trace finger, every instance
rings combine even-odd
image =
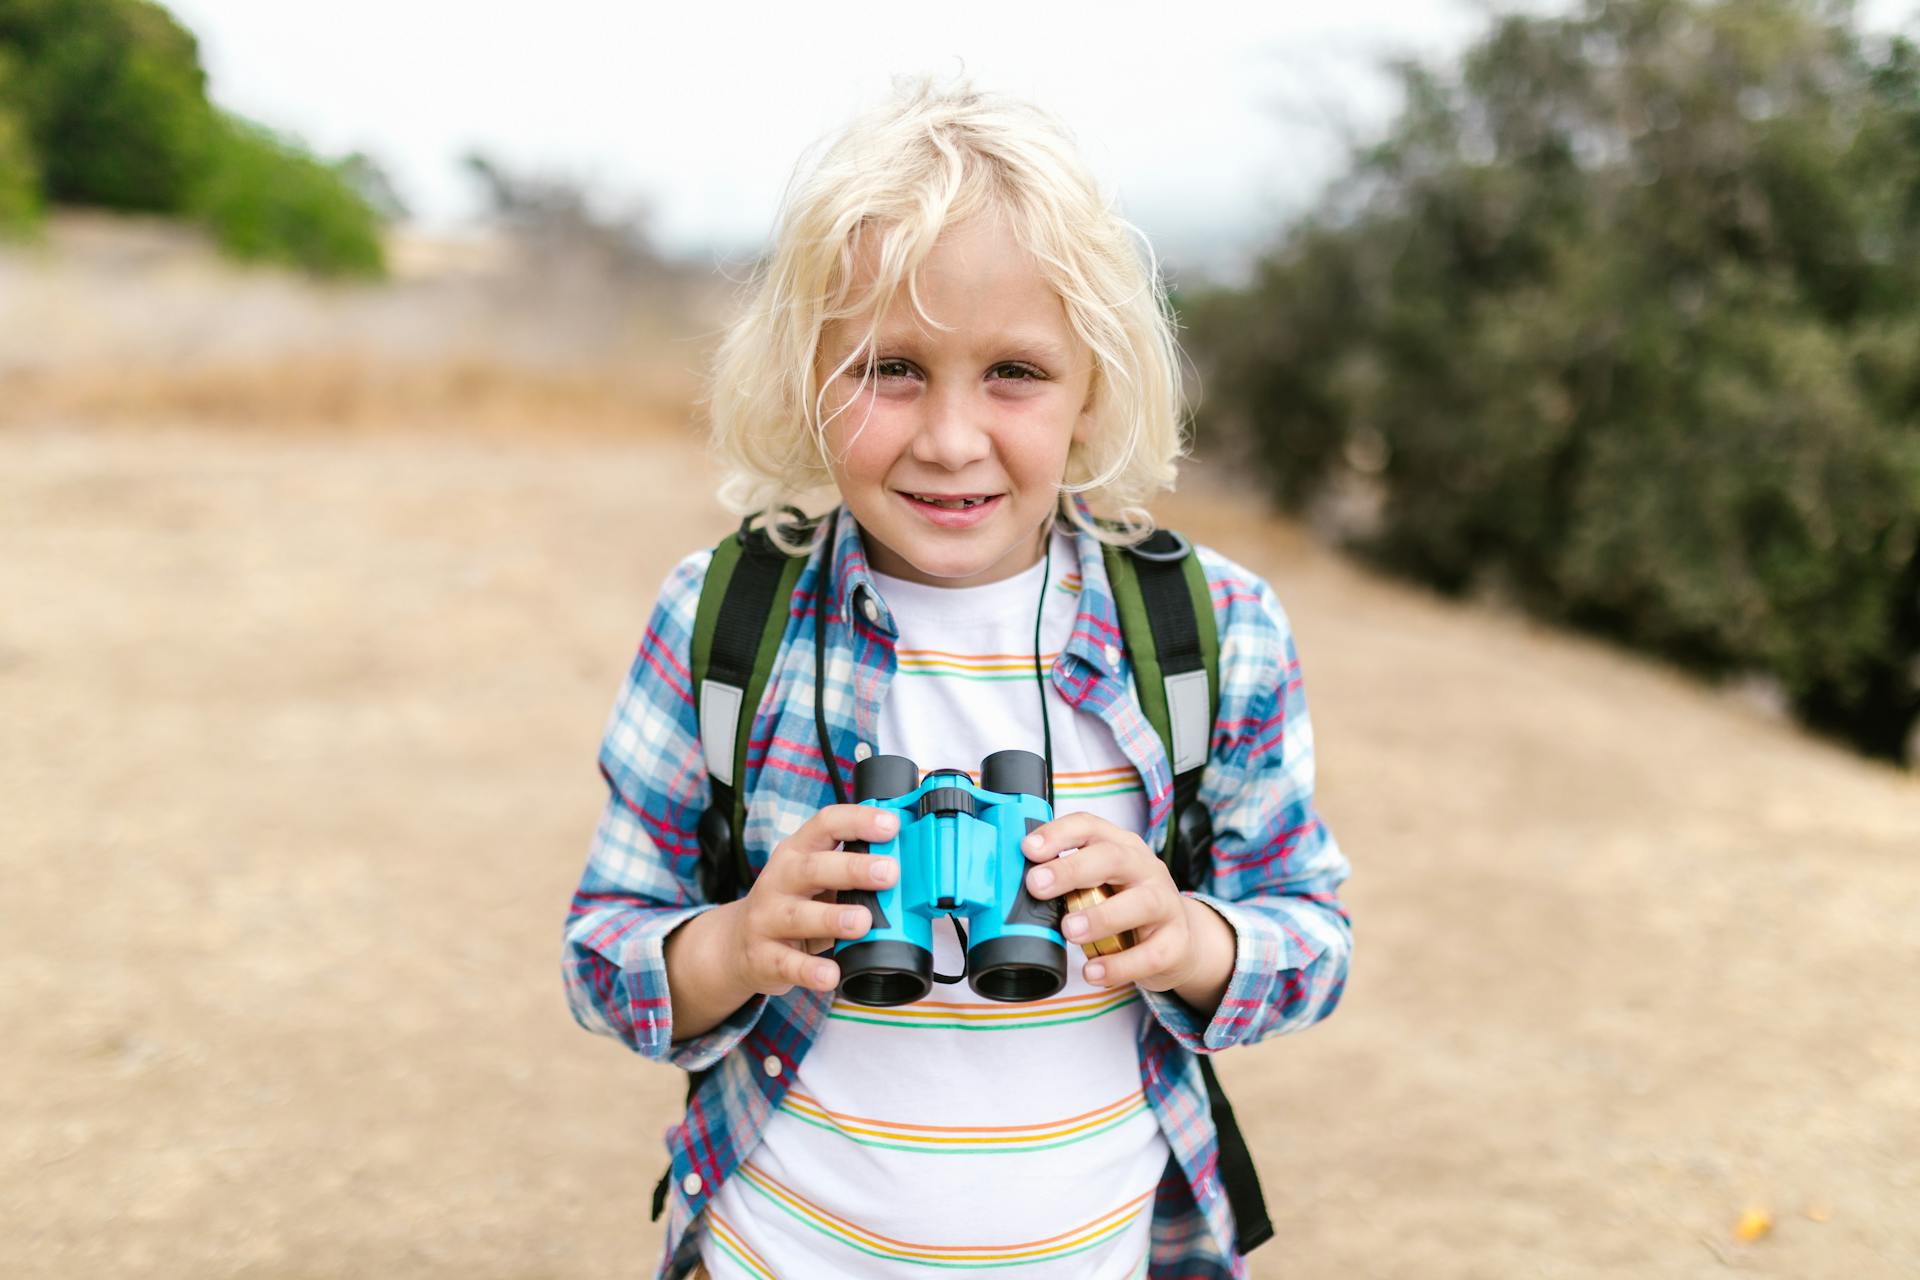
[[[777,871],[771,861],[768,868],[775,876],[773,886],[784,895],[812,898],[823,892],[860,889],[871,890],[887,887],[895,881],[898,869],[896,859],[872,854],[835,850],[792,852],[781,859]]]
[[[898,831],[899,817],[894,811],[862,804],[837,804],[825,806],[780,844],[802,853],[831,850],[841,843],[852,841],[882,841],[890,839]]]
[[[1069,941],[1086,944],[1134,930],[1155,928],[1172,923],[1178,912],[1177,897],[1170,903],[1151,886],[1137,885],[1108,897],[1097,905],[1072,910],[1062,919],[1062,932]]]
[[[837,939],[830,936],[817,936],[807,938],[802,944],[809,953],[818,954],[829,950],[837,944]],[[820,903],[835,904],[839,901],[838,891],[827,890],[815,895],[813,900]]]
[[[808,864],[813,878],[805,882],[816,888],[880,888],[892,883],[891,875],[874,869],[883,862],[892,867],[892,860],[866,856],[867,845],[891,840],[898,832],[900,824],[898,812],[869,805],[842,804],[826,806],[789,839],[814,861]],[[819,857],[844,844],[859,861],[844,862],[830,856]]]
[[[1113,954],[1089,961],[1082,975],[1091,986],[1114,987],[1136,982],[1156,990],[1165,989],[1165,984],[1154,981],[1158,976],[1172,972],[1183,960],[1188,943],[1184,931],[1173,928],[1161,928],[1136,945]]]
[[[816,990],[833,990],[839,983],[839,969],[836,963],[784,944],[767,942],[758,950],[763,976],[770,979],[765,986],[790,988],[801,986]],[[778,990],[769,994],[781,994]]]
[[[1080,848],[1096,840],[1115,840],[1123,838],[1127,833],[1107,820],[1085,812],[1076,812],[1057,817],[1037,827],[1022,840],[1021,851],[1032,861],[1045,861],[1054,858],[1063,850]]]
[[[895,858],[882,858],[877,854],[853,854],[835,850],[822,854],[803,854],[786,865],[782,888],[802,898],[813,898],[825,890],[836,892],[855,889],[882,890],[899,878],[900,864]]]
[[[1123,887],[1148,879],[1158,860],[1137,841],[1132,842],[1137,848],[1124,844],[1101,840],[1073,850],[1027,872],[1026,881],[1030,893],[1041,899],[1056,897],[1077,889],[1089,889],[1107,885]]]
[[[865,907],[851,904],[831,903],[791,896],[782,896],[767,904],[756,923],[763,936],[785,941],[808,942],[815,939],[858,938],[870,929],[870,913]]]

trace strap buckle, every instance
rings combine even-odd
[[[1211,868],[1211,854],[1214,834],[1209,811],[1196,798],[1179,810],[1174,819],[1171,848],[1173,855],[1171,868],[1178,887],[1184,890],[1202,890],[1207,886]]]
[[[696,877],[709,902],[718,904],[732,901],[738,896],[740,887],[736,882],[732,833],[731,813],[715,802],[702,812],[696,827],[696,838],[700,853]]]
[[[1156,530],[1144,540],[1127,548],[1135,557],[1155,563],[1177,564],[1191,553],[1191,544],[1183,535],[1173,530],[1162,528]]]

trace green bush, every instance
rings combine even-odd
[[[326,276],[379,276],[384,270],[379,220],[339,168],[320,161],[265,128],[225,115],[216,127],[207,170],[194,196],[195,209],[213,231],[222,249],[241,259],[286,262]]]
[[[0,236],[18,237],[30,233],[38,223],[42,201],[39,169],[27,125],[18,110],[8,104],[13,101],[10,91],[18,79],[17,62],[4,49],[0,49]]]
[[[18,237],[32,232],[39,220],[41,201],[38,171],[27,138],[27,131],[16,115],[0,107],[0,236]]]
[[[1900,752],[1920,705],[1920,135],[1920,56],[1904,39],[1872,40],[1852,28],[1849,10],[1806,0],[1591,0],[1570,18],[1503,18],[1452,73],[1405,66],[1406,108],[1384,142],[1357,155],[1351,176],[1263,262],[1251,288],[1196,299],[1189,317],[1206,376],[1205,425],[1248,438],[1286,505],[1303,507],[1334,486],[1371,485],[1381,512],[1360,543],[1383,562],[1452,591],[1492,583],[1541,613],[1592,627],[1708,670],[1770,672],[1807,717],[1882,755]]]
[[[16,80],[14,107],[24,115],[43,171],[46,194],[52,201],[171,213],[181,208],[201,166],[210,115],[196,41],[163,8],[146,0],[0,0],[0,49],[13,49],[22,73]]]
[[[196,40],[163,9],[149,0],[0,0],[0,225],[29,223],[42,200],[200,217],[225,250],[241,258],[283,262],[325,275],[380,275],[384,268],[378,214],[355,188],[375,167],[363,157],[334,165],[315,159],[287,140],[216,109],[208,101]]]

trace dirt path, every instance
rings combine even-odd
[[[657,1253],[645,1206],[682,1080],[573,1027],[559,986],[559,926],[602,792],[592,761],[602,721],[661,577],[678,554],[725,529],[689,446],[389,437],[269,439],[177,429],[123,432],[21,428],[0,433],[0,1000],[9,1038],[0,1068],[0,1273],[13,1277],[644,1276]],[[1259,1276],[1914,1276],[1920,1268],[1920,788],[1668,674],[1581,642],[1377,582],[1248,511],[1216,500],[1172,509],[1172,520],[1270,576],[1295,618],[1320,737],[1323,807],[1356,864],[1357,966],[1346,1004],[1325,1027],[1222,1059],[1268,1182],[1280,1239],[1255,1256]],[[1736,1244],[1733,1223],[1750,1206],[1774,1215],[1769,1237]]]

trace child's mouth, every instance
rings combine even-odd
[[[902,492],[900,496],[925,518],[944,527],[959,527],[974,524],[994,508],[1002,495],[945,495]]]

